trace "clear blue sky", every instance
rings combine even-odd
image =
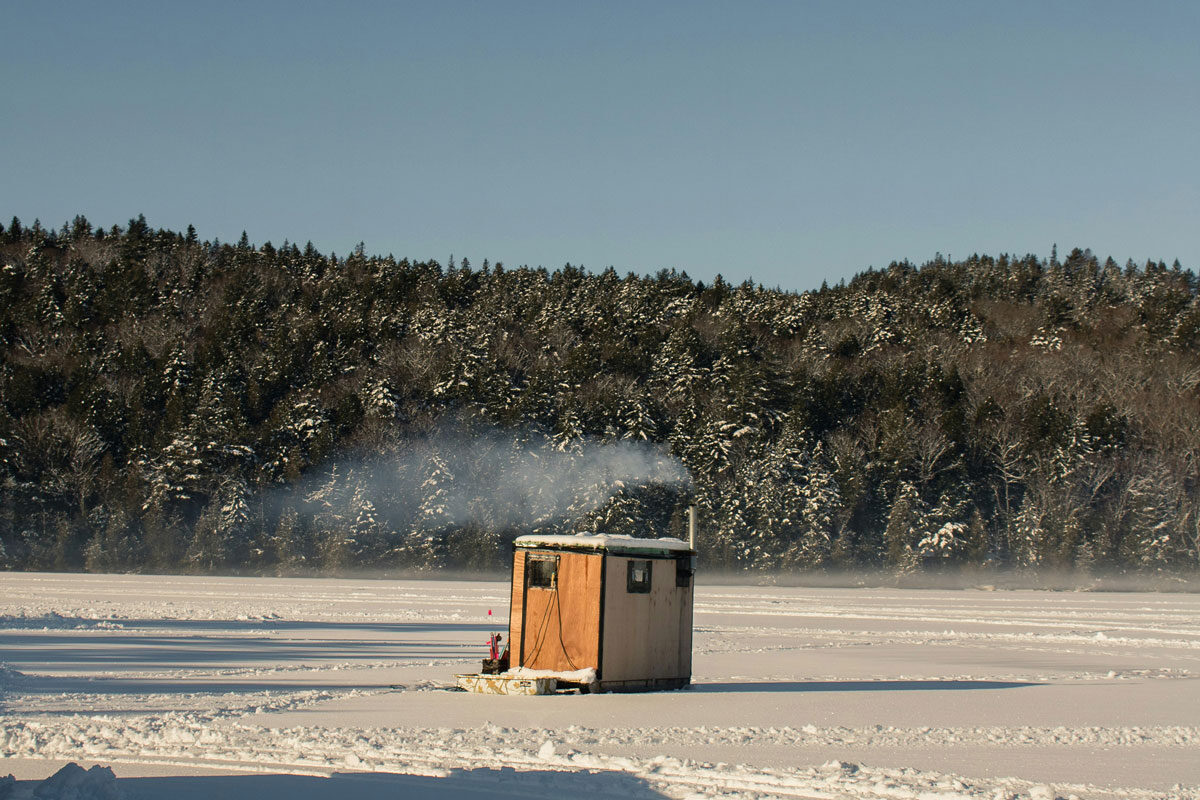
[[[1090,246],[1099,255],[1200,263],[1200,2],[693,2],[109,3],[81,2],[7,4],[0,69],[4,90],[0,215],[57,226],[80,212],[105,227],[143,213],[156,228],[196,226],[201,237],[235,241],[244,228],[255,243],[288,239],[344,254],[362,239],[368,251],[445,262],[449,255],[555,268],[565,263],[646,273],[673,266],[706,281],[716,275],[803,290],[897,259],[1035,252]]]

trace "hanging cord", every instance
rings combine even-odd
[[[562,624],[562,612],[559,592],[557,585],[553,591],[553,596],[547,604],[541,628],[535,640],[534,649],[527,661],[532,664],[540,653],[545,643],[552,611],[557,617],[558,639],[561,651],[569,666],[574,670],[579,670],[568,653],[563,639]]]
[[[558,623],[558,637],[561,650],[569,666],[574,670],[580,669],[574,663],[567,652],[565,644],[563,640],[562,621],[562,611],[558,593],[556,589],[555,596],[555,602],[557,611]]]
[[[528,663],[532,663],[540,653],[545,641],[546,634],[549,626],[551,604],[557,600],[557,588],[555,588],[553,597],[547,602],[541,627],[535,638],[533,649],[527,659],[523,658],[522,660]]]

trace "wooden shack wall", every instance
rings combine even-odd
[[[693,604],[694,600],[694,573],[689,579],[689,584],[686,588],[680,587],[676,589],[679,594],[677,625],[677,638],[679,650],[678,663],[679,677],[690,680],[692,669]]]
[[[606,566],[607,576],[605,594],[603,654],[601,677],[602,682],[645,681],[691,678],[691,653],[692,587],[676,587],[676,559],[652,559],[651,592],[639,594],[627,592],[627,573],[630,557],[609,555]]]
[[[524,608],[525,550],[515,549],[513,559],[513,569],[511,583],[511,587],[508,641],[510,662],[511,666],[517,666],[521,664],[521,654],[520,650],[524,618]]]
[[[546,554],[559,556],[556,589],[524,586],[526,551],[518,550],[514,563],[512,608],[521,608],[521,614],[513,612],[510,624],[510,645],[515,656],[511,661],[512,666],[562,671],[587,668],[599,668],[603,556],[599,554],[562,552]]]

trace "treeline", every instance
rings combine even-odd
[[[899,572],[969,566],[1128,572],[1193,571],[1200,563],[1200,316],[1196,275],[1175,263],[1118,264],[1078,248],[1064,258],[982,256],[870,270],[839,286],[799,294],[716,280],[706,285],[672,269],[650,277],[448,260],[446,264],[365,255],[362,245],[344,259],[292,244],[228,244],[150,227],[143,218],[105,230],[80,217],[58,230],[13,221],[0,229],[0,566],[12,569],[173,570],[289,573],[367,568],[390,570],[499,567],[518,533],[585,530],[684,536],[687,503],[701,505],[700,550],[707,565],[749,570],[889,569]],[[642,461],[683,462],[693,483],[658,478],[656,471],[592,472],[575,488],[547,479],[557,495],[487,489],[538,463],[549,476],[603,448],[630,445]]]

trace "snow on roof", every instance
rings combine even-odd
[[[579,533],[574,535],[527,535],[518,537],[514,543],[516,547],[529,548],[543,547],[593,550],[642,551],[668,551],[691,552],[688,543],[677,538],[669,537],[651,539],[634,537],[625,535]]]

